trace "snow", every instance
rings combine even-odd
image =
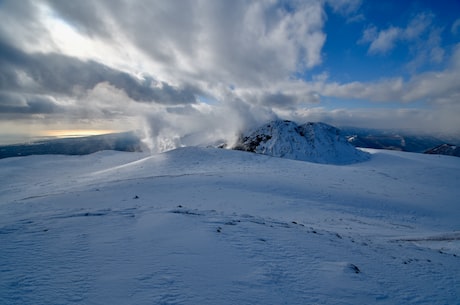
[[[236,146],[237,149],[278,157],[327,164],[346,164],[360,162],[364,161],[368,159],[368,154],[356,148],[347,141],[344,137],[340,135],[340,130],[330,125],[323,123],[308,123],[299,125],[292,121],[274,120],[254,130],[244,137]]]
[[[139,153],[103,152],[85,156],[35,156],[0,159],[0,304],[371,304],[460,304],[460,210],[459,203],[460,159],[453,157],[366,149],[371,156],[368,161],[345,165],[318,164],[221,149],[188,147],[154,155]]]

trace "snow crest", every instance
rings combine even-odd
[[[285,120],[274,120],[254,130],[247,135],[242,137],[235,147],[235,149],[284,158],[298,160],[327,164],[347,164],[365,161],[369,159],[369,154],[356,148],[348,142],[344,137],[340,135],[340,130],[330,125],[323,123],[308,123],[299,125],[294,122]]]

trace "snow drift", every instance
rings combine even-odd
[[[349,164],[364,161],[369,158],[369,154],[356,148],[347,141],[344,137],[340,135],[340,130],[334,127],[324,123],[307,123],[302,125],[298,125],[294,122],[285,120],[275,120],[264,125],[250,132],[249,135],[241,137],[241,140],[236,144],[235,149],[284,158],[328,164]]]

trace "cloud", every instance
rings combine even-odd
[[[460,92],[460,43],[454,49],[451,55],[450,62],[447,69],[435,71],[429,71],[412,76],[409,80],[405,80],[401,77],[386,79],[382,79],[371,82],[352,82],[348,83],[330,82],[319,82],[316,85],[321,95],[349,99],[360,99],[378,102],[394,102],[409,103],[423,101],[430,103],[435,103],[443,98],[445,104],[448,99],[451,104],[458,103],[457,98],[447,98],[458,96]]]
[[[89,36],[119,44],[133,45],[152,62],[162,79],[173,82],[189,82],[193,79],[231,84],[236,86],[259,85],[285,78],[289,74],[299,69],[315,67],[321,63],[321,49],[325,40],[325,35],[322,31],[325,18],[322,2],[314,0],[290,2],[292,8],[288,9],[276,1],[204,1],[200,0],[192,1],[140,2],[134,6],[130,1],[83,1],[78,2],[56,1],[47,1],[50,8],[58,18],[65,20],[77,30]]]
[[[406,84],[404,92],[401,93],[402,100],[410,102],[420,100],[425,100],[431,103],[437,103],[441,100],[452,105],[458,104],[458,97],[460,94],[460,44],[457,44],[454,48],[450,57],[449,63],[446,69],[435,71],[430,71],[418,74],[412,77]]]
[[[441,46],[440,36],[442,30],[435,27],[431,14],[419,14],[400,27],[392,26],[382,29],[371,25],[364,32],[360,42],[369,47],[369,55],[387,55],[400,44],[406,44],[412,59],[407,68],[413,72],[409,78],[397,77],[367,82],[341,82],[321,70],[324,57],[326,6],[335,14],[340,14],[348,20],[357,19],[363,12],[360,0],[250,1],[246,0],[224,1],[194,0],[149,1],[103,0],[60,1],[56,0],[28,1],[7,0],[0,3],[0,19],[3,25],[0,29],[0,119],[17,118],[28,119],[38,118],[44,122],[65,121],[100,125],[104,122],[141,129],[153,136],[150,143],[156,151],[175,146],[199,144],[220,140],[231,142],[239,130],[278,116],[295,116],[296,111],[308,107],[311,111],[321,109],[322,101],[330,97],[368,102],[372,105],[404,103],[404,107],[421,101],[442,111],[449,117],[449,108],[454,109],[459,86],[457,68],[418,71],[428,63],[443,64],[450,55]],[[320,112],[323,119],[338,120],[339,114],[352,119],[353,112],[344,108],[330,113]],[[373,123],[364,115],[376,115],[370,111],[353,116],[358,120]],[[414,113],[407,110],[401,118],[406,119]],[[452,56],[452,62],[460,62],[454,59],[460,56],[456,51]],[[296,75],[307,75],[303,80]]]
[[[83,1],[72,2],[51,0],[39,2],[25,1],[20,4],[6,3],[12,7],[6,15],[10,26],[0,42],[0,51],[7,55],[3,60],[8,64],[0,70],[5,88],[14,88],[28,92],[61,94],[71,96],[82,90],[90,90],[103,81],[125,91],[129,98],[138,101],[151,101],[162,104],[194,103],[196,95],[226,96],[221,92],[230,86],[243,89],[254,88],[262,90],[287,79],[295,72],[316,67],[322,62],[321,50],[326,38],[323,29],[325,17],[322,2],[317,0],[291,2],[289,9],[276,1],[241,1],[219,2],[198,0],[194,1],[140,2],[134,6],[130,1]],[[20,39],[29,27],[33,29],[38,28],[43,34],[33,33],[52,47],[36,47],[26,39]],[[64,35],[78,39],[82,44],[70,49],[63,43],[70,43]],[[106,55],[100,56],[95,41],[105,41],[105,46],[99,50]],[[268,94],[266,99],[267,105],[275,103],[273,94]],[[23,26],[14,20],[22,20],[25,15],[27,19]],[[28,85],[20,81],[21,77],[28,80]]]
[[[321,93],[326,96],[343,98],[348,99],[360,99],[379,102],[394,101],[399,100],[400,96],[404,89],[404,83],[402,78],[394,78],[392,79],[385,79],[372,82],[355,82],[345,83],[331,82],[324,84]]]
[[[451,32],[452,34],[457,35],[459,33],[460,25],[460,18],[456,19],[453,23],[451,27]]]
[[[260,108],[240,100],[236,99],[225,104],[212,107],[203,103],[185,106],[167,107],[151,113],[145,116],[145,123],[143,132],[144,140],[147,144],[152,152],[159,152],[183,146],[209,145],[212,144],[219,145],[224,143],[231,146],[237,141],[241,131],[251,128],[276,117],[275,113],[265,108]]]
[[[328,123],[338,126],[368,128],[402,130],[416,134],[451,134],[458,136],[460,130],[451,128],[456,120],[456,116],[448,112],[455,109],[449,108],[427,109],[399,108],[397,109],[379,108],[364,108],[351,110],[346,108],[340,108],[332,110],[319,107],[301,109],[287,113],[283,113],[282,116],[299,122],[314,121],[330,122]],[[456,106],[456,114],[460,110],[460,106]]]
[[[26,116],[40,114],[50,114],[55,113],[62,112],[61,108],[52,97],[43,95],[37,95],[19,94],[0,92],[0,118],[10,120],[20,118]]]
[[[406,28],[403,29],[402,38],[405,40],[410,41],[416,39],[426,31],[432,25],[433,21],[434,15],[425,13],[421,13],[417,15],[409,22],[409,23]]]
[[[101,2],[87,1],[88,0],[75,1],[45,0],[53,9],[57,15],[58,15],[64,20],[74,26],[78,31],[90,36],[96,34],[99,36],[111,36],[111,31],[110,26],[104,23],[104,19],[108,16],[104,16],[105,10]],[[117,5],[116,1],[114,1],[114,5]]]
[[[0,40],[9,42],[9,44],[17,45],[21,45],[26,41],[28,45],[41,47],[48,50],[53,46],[53,42],[48,39],[48,29],[41,23],[39,16],[39,12],[41,9],[39,2],[30,0],[26,0],[22,1],[2,1],[0,4],[0,20],[2,20],[2,27],[0,27]]]
[[[380,55],[385,56],[390,54],[398,45],[402,45],[408,49],[410,58],[405,65],[406,70],[412,74],[420,70],[425,70],[431,66],[440,64],[444,61],[446,52],[441,45],[441,40],[443,28],[439,27],[434,24],[434,15],[429,13],[420,13],[410,20],[406,27],[389,26],[388,28],[379,30],[378,28],[372,25],[364,30],[361,39],[357,42],[360,44],[369,44],[368,55]]]
[[[19,3],[7,1],[8,10],[2,14],[7,22],[0,34],[0,87],[1,91],[24,96],[52,96],[59,111],[39,113],[49,118],[62,114],[69,117],[114,119],[124,116],[145,118],[152,130],[172,131],[191,140],[190,134],[201,128],[217,132],[224,121],[234,130],[272,114],[270,107],[293,107],[304,99],[292,91],[269,89],[287,81],[294,72],[312,69],[322,63],[321,51],[326,38],[323,28],[325,19],[324,2],[315,0],[283,2],[269,0],[256,2],[243,0],[227,1],[141,1],[135,4],[126,0],[76,1],[71,2],[49,0],[36,2],[26,1]],[[208,96],[218,104],[209,112],[196,99],[201,96]],[[13,108],[8,111],[19,111],[24,118],[34,111],[40,112],[39,107]],[[25,39],[28,30],[41,42]],[[350,10],[344,2],[339,10]],[[264,115],[247,115],[250,110]],[[151,103],[148,107],[135,102]],[[195,121],[203,122],[198,128]],[[211,123],[213,127],[206,126],[204,122]],[[18,23],[26,16],[24,24]]]
[[[359,22],[364,21],[365,17],[359,10],[362,4],[362,0],[326,0],[325,3],[332,8],[333,12],[341,15],[345,17],[348,23]]]
[[[433,19],[433,15],[422,13],[417,15],[409,21],[408,25],[405,28],[393,26],[389,26],[388,28],[380,30],[376,26],[371,26],[364,30],[362,37],[359,42],[363,44],[370,43],[368,53],[372,55],[379,54],[386,54],[395,48],[396,44],[400,42],[413,42],[419,40],[422,34],[426,33],[432,24]]]
[[[378,32],[378,33],[374,34],[375,28],[372,29],[364,35],[368,36],[373,35],[370,37],[371,43],[369,49],[369,54],[385,54],[394,48],[397,40],[401,38],[401,29],[394,27],[389,28]]]
[[[0,41],[0,90],[22,92],[30,94],[52,94],[68,96],[76,95],[78,90],[90,90],[100,83],[107,82],[116,87],[125,91],[131,99],[141,102],[153,102],[163,104],[180,104],[195,103],[194,88],[177,88],[165,83],[157,81],[150,77],[137,78],[125,72],[116,70],[94,61],[86,61],[60,54],[51,53],[45,54],[35,53],[31,54],[25,53]]]

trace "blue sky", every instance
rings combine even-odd
[[[460,13],[460,0],[433,1],[308,0],[222,1],[200,0],[143,1],[111,0],[90,1],[26,0],[22,1],[4,0],[0,2],[0,17],[3,25],[0,30],[0,134],[18,134],[45,135],[57,130],[143,130],[148,137],[168,139],[173,145],[181,145],[182,137],[199,134],[203,139],[230,139],[241,130],[277,117],[301,122],[320,121],[339,126],[353,126],[375,128],[391,128],[435,134],[460,135]]]
[[[459,42],[460,28],[454,33],[450,30],[459,17],[460,1],[369,1],[363,2],[361,6],[351,17],[333,13],[332,8],[326,7],[327,15],[325,30],[328,36],[323,48],[324,58],[324,65],[319,69],[326,69],[335,80],[342,81],[361,81],[376,80],[386,77],[395,77],[402,76],[408,79],[413,73],[445,68],[448,64],[445,60],[431,61],[427,58],[414,67],[408,65],[424,52],[423,47],[432,47],[436,43],[446,53],[452,52],[452,48]],[[385,44],[389,48],[381,48],[374,52],[370,50],[370,42],[363,41],[363,33],[367,30],[374,28],[378,31],[387,31],[392,28],[400,30],[408,29],[417,20],[424,26],[416,37],[410,39],[404,38],[402,34]],[[429,42],[430,35],[434,35],[439,42]]]

